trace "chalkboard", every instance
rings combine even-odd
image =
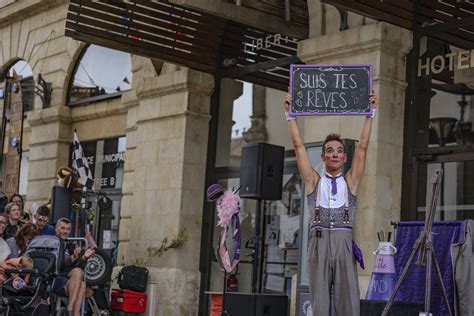
[[[372,89],[372,65],[290,65],[290,94],[294,97],[289,113],[294,116],[307,115],[367,115],[371,113],[371,109],[369,101],[369,96]]]

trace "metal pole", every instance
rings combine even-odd
[[[224,268],[224,273],[223,288],[222,301],[222,305],[221,314],[219,315],[223,316],[228,315],[228,311],[227,313],[225,302],[226,304],[226,287],[227,273],[225,269]]]
[[[254,251],[252,261],[252,293],[257,293],[257,285],[259,266],[259,257],[260,239],[261,241],[260,233],[261,219],[260,221],[261,215],[261,201],[259,198],[257,201],[255,226],[255,240]]]

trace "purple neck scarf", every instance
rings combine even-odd
[[[325,176],[330,179],[331,179],[331,191],[332,195],[338,194],[337,193],[337,181],[336,183],[337,178],[342,177],[342,173],[336,176],[332,176],[327,173],[325,173]]]

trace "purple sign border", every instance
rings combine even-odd
[[[293,68],[305,68],[328,67],[369,67],[369,87],[370,85],[369,94],[373,89],[373,68],[372,64],[290,64],[290,90],[289,92],[292,96],[293,89],[292,85],[293,79]],[[292,116],[348,116],[346,115],[353,116],[357,115],[364,116],[370,116],[373,112],[373,110],[370,106],[370,110],[367,112],[343,112],[345,113],[331,112],[324,113],[320,112],[293,112],[291,111],[293,103],[291,104],[289,110],[289,115]]]

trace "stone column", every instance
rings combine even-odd
[[[315,64],[373,64],[373,87],[378,96],[379,106],[373,125],[368,153],[365,174],[358,192],[358,210],[356,222],[355,237],[363,251],[367,268],[359,271],[361,295],[365,296],[371,271],[373,271],[374,260],[372,252],[377,246],[376,231],[382,230],[387,231],[392,230],[390,220],[400,220],[401,182],[404,110],[406,82],[405,83],[406,62],[405,58],[411,48],[411,32],[383,22],[353,28],[345,31],[301,41],[298,48],[298,55],[304,62]],[[359,139],[360,132],[365,118],[361,117],[309,117],[305,119],[305,142],[322,141],[329,132],[340,133],[343,138]]]
[[[51,193],[51,189],[55,182],[57,169],[62,165],[68,165],[70,149],[70,145],[72,141],[71,120],[71,111],[70,107],[61,106],[42,110],[37,110],[28,114],[28,123],[31,127],[30,150],[28,174],[28,185],[27,200],[29,205],[35,202],[42,204],[49,200]]]
[[[210,106],[210,97],[213,86],[213,79],[211,75],[188,69],[179,69],[156,77],[145,78],[137,88],[138,106],[134,107],[134,101],[130,102],[129,119],[127,134],[127,164],[123,187],[124,194],[120,230],[119,264],[136,264],[147,266],[150,271],[150,283],[157,284],[156,297],[149,297],[155,304],[155,311],[147,311],[152,315],[197,315],[200,278],[199,264],[201,233],[202,206],[205,189],[204,184],[206,165],[207,142]],[[183,229],[188,239],[180,247],[161,252],[162,245],[168,246]],[[135,166],[133,171],[128,167]]]

